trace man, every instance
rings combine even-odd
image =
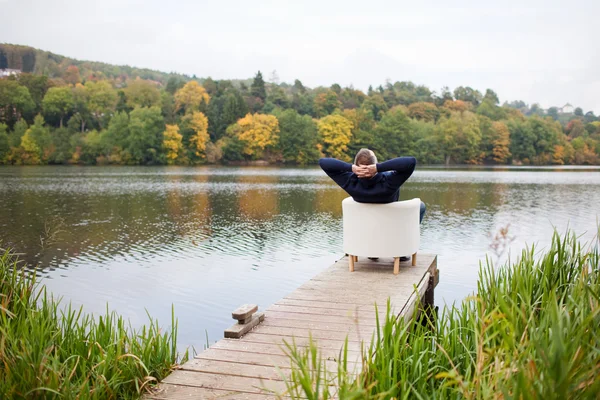
[[[357,202],[368,203],[387,203],[398,201],[400,188],[412,174],[416,165],[416,159],[412,157],[399,157],[378,164],[374,151],[363,148],[357,153],[353,165],[333,158],[323,158],[319,160],[319,164],[326,174],[331,178]],[[420,223],[426,211],[425,204],[421,201],[420,212]],[[409,258],[402,257],[403,262]]]

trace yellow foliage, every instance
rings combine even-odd
[[[323,142],[325,153],[329,156],[347,161],[349,158],[345,153],[348,149],[348,145],[350,142],[352,135],[353,123],[348,119],[340,115],[329,115],[319,120],[317,123],[318,130]]]
[[[21,139],[21,148],[24,150],[21,154],[22,160],[20,161],[24,164],[34,165],[41,163],[41,150],[35,140],[31,135],[29,129],[23,136]]]
[[[495,122],[492,124],[493,136],[493,151],[492,149],[493,156],[493,160],[498,163],[505,163],[511,155],[509,150],[510,140],[510,132],[507,126],[502,122]]]
[[[233,130],[239,140],[245,142],[244,154],[258,158],[261,157],[264,149],[269,146],[273,146],[278,142],[279,126],[278,120],[274,115],[256,114],[252,114],[248,113],[245,117],[239,120]]]
[[[176,125],[166,125],[166,129],[163,134],[164,138],[163,141],[163,147],[166,152],[167,164],[174,164],[183,148],[182,141],[182,136],[179,132],[179,127]]]
[[[194,151],[195,155],[204,159],[205,155],[206,146],[209,140],[208,127],[208,120],[206,116],[201,112],[194,112],[189,119],[189,124],[193,131],[194,131],[194,135],[190,139],[190,143]]]
[[[184,108],[188,111],[194,111],[198,110],[202,103],[208,104],[210,100],[210,97],[204,88],[197,81],[190,81],[174,94],[176,110]]]

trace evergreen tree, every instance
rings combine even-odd
[[[251,86],[251,95],[260,98],[263,102],[265,101],[267,96],[266,92],[265,83],[263,79],[262,75],[260,71],[258,71],[255,77]]]

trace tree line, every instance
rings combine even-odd
[[[260,72],[249,81],[198,79],[172,74],[164,82],[127,76],[109,78],[100,73],[82,73],[77,65],[64,65],[59,77],[26,73],[0,79],[0,164],[121,164],[125,165],[231,163],[259,161],[305,165],[315,163],[322,155],[350,160],[359,148],[368,147],[377,152],[381,159],[413,154],[422,164],[514,164],[521,165],[600,164],[600,120],[591,112],[584,114],[580,108],[570,115],[547,113],[536,105],[529,106],[519,101],[500,105],[496,93],[488,88],[484,94],[470,87],[444,88],[439,93],[411,82],[388,82],[365,92],[336,84],[329,87],[307,88],[298,79],[292,84],[280,83],[274,74],[267,83]]]

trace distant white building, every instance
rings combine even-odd
[[[10,76],[15,76],[20,74],[21,72],[20,70],[16,69],[0,69],[0,78],[2,78]]]
[[[564,107],[558,108],[558,113],[563,114],[570,114],[574,113],[574,107],[569,103],[568,103],[563,106]]]

